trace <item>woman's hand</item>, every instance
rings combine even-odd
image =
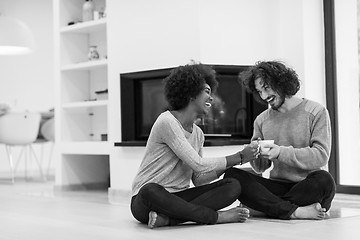
[[[253,160],[257,159],[260,153],[260,149],[259,145],[255,142],[252,142],[244,148],[241,152],[242,156],[243,156],[242,163],[243,164]]]
[[[260,154],[260,148],[256,141],[250,144],[245,146],[243,150],[231,155],[226,156],[226,169],[217,171],[217,176],[220,176],[227,169],[234,166],[239,164],[241,165],[254,160],[258,158]]]

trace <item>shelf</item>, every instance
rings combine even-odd
[[[108,104],[108,100],[97,100],[95,101],[88,101],[74,102],[66,103],[62,104],[62,108],[66,109],[70,109],[87,108],[98,107],[107,106]]]
[[[55,56],[56,62],[55,67],[57,91],[55,105],[55,109],[60,123],[54,126],[57,137],[57,148],[56,155],[60,162],[56,171],[56,181],[58,185],[86,184],[96,182],[108,181],[109,173],[109,161],[111,150],[113,146],[107,139],[110,127],[108,122],[109,104],[108,94],[96,94],[109,88],[108,67],[109,63],[107,57],[108,49],[107,18],[66,25],[70,22],[78,21],[82,16],[82,6],[86,0],[53,0],[54,6],[54,20]],[[95,11],[105,10],[107,0],[94,0]],[[96,60],[89,60],[89,54],[91,46],[96,46],[100,57]]]
[[[67,33],[86,34],[100,31],[106,29],[106,25],[107,21],[106,18],[102,18],[102,19],[92,21],[76,23],[75,24],[63,27],[60,29],[60,33],[67,34]]]
[[[98,60],[83,62],[71,64],[66,65],[61,68],[61,71],[77,71],[90,70],[98,68],[106,67],[108,63],[107,59],[100,59],[102,60]]]
[[[109,142],[105,141],[87,141],[85,142],[62,142],[60,146],[62,154],[91,154],[98,155],[109,154],[110,152],[110,146]]]

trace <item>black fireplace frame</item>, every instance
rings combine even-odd
[[[136,129],[137,129],[136,116],[140,114],[136,107],[135,101],[139,96],[135,96],[136,81],[140,79],[142,80],[158,78],[162,79],[168,76],[173,68],[174,67],[169,68],[125,73],[120,74],[121,112],[122,140],[121,142],[115,143],[115,146],[145,146],[146,144],[147,138],[137,136]],[[214,146],[237,145],[246,144],[250,142],[250,137],[234,136],[209,136],[205,134],[205,146]],[[256,101],[252,94],[247,92],[246,95],[246,102],[254,106],[255,109],[247,107],[251,111],[247,111],[251,119],[246,122],[246,126],[253,131],[253,121],[257,115],[268,107],[264,104]],[[250,66],[236,65],[211,65],[218,75],[225,76],[223,75],[237,76],[239,72],[245,70]],[[221,84],[220,80],[219,84]]]

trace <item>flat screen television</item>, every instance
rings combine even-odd
[[[199,119],[196,123],[204,132],[206,141],[204,145],[227,145],[248,143],[252,135],[253,129],[253,122],[256,116],[267,108],[267,106],[256,101],[251,94],[246,91],[244,87],[238,81],[238,73],[244,70],[249,66],[227,65],[211,65],[216,72],[219,85],[214,95],[214,99],[209,114]],[[163,90],[163,79],[168,76],[173,68],[160,69],[134,72],[120,74],[121,98],[121,108],[122,142],[146,142],[153,124],[159,114],[168,109]]]

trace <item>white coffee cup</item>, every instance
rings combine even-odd
[[[259,142],[260,148],[260,152],[263,153],[264,153],[270,150],[270,148],[265,146],[268,146],[270,144],[274,144],[274,140],[260,140]]]
[[[261,140],[257,141],[252,141],[259,144],[260,148],[260,153],[264,153],[270,150],[270,148],[265,146],[268,146],[270,144],[274,144],[274,140]]]

